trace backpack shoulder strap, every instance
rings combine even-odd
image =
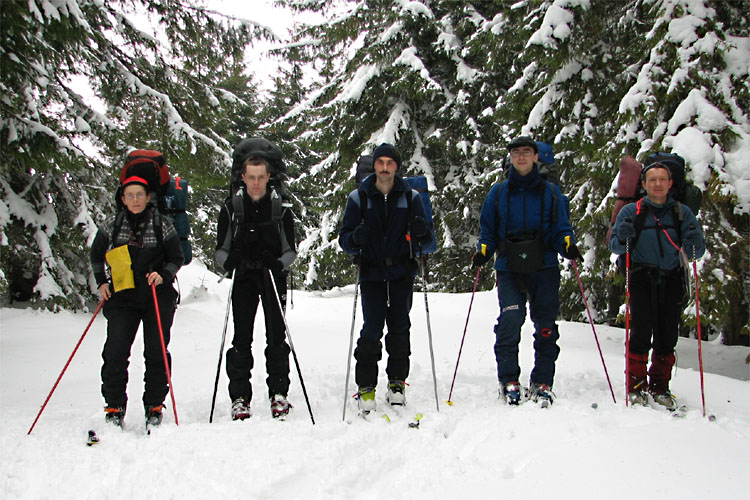
[[[162,227],[163,218],[161,214],[155,207],[152,211],[152,221],[154,232],[158,246],[163,246],[164,244],[163,225]]]
[[[551,223],[554,227],[558,220],[558,199],[557,192],[553,183],[549,181],[545,181],[547,189],[549,189],[551,196],[552,200],[551,207]]]
[[[243,200],[242,185],[231,195],[232,212],[230,232],[234,238],[238,228],[244,221],[244,204]]]
[[[636,203],[636,215],[634,223],[636,234],[631,243],[631,251],[636,245],[640,236],[642,230],[644,226],[648,210],[642,204],[644,198],[640,198]]]
[[[110,236],[110,245],[113,249],[115,247],[117,239],[121,230],[122,225],[124,221],[125,215],[125,210],[120,210],[117,214],[114,221],[113,226],[112,232]]]

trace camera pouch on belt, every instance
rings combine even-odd
[[[127,245],[122,245],[107,252],[105,256],[106,260],[110,267],[114,289],[115,293],[124,290],[131,289],[135,287],[133,271],[132,270],[132,263],[129,251]]]
[[[541,233],[536,231],[532,234],[509,236],[505,238],[504,253],[509,269],[513,272],[524,273],[531,273],[539,270],[542,266],[544,262],[544,244]]]

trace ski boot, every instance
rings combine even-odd
[[[392,406],[406,406],[405,389],[406,385],[404,381],[393,380],[389,382],[389,389],[386,396],[387,402]]]
[[[504,399],[508,405],[519,405],[521,401],[522,397],[522,393],[520,384],[515,381],[514,382],[510,382],[501,387],[500,391],[500,397]]]
[[[541,408],[548,408],[553,402],[555,396],[549,385],[541,383],[532,383],[529,389],[530,393],[529,397],[534,402],[539,404]]]
[[[650,392],[652,398],[654,402],[664,407],[669,411],[673,411],[677,409],[677,405],[676,400],[673,394],[667,389],[663,391],[652,390]]]
[[[642,406],[647,407],[649,406],[648,393],[648,385],[646,380],[641,380],[636,383],[634,383],[632,388],[630,388],[627,397],[629,402],[631,406]]]
[[[361,415],[366,416],[372,411],[376,409],[375,392],[375,387],[360,387],[359,391],[355,397],[356,397],[358,404],[358,408]]]
[[[164,404],[156,406],[147,406],[145,410],[146,424],[147,429],[160,426],[163,418],[163,414]]]
[[[105,422],[109,423],[118,427],[122,428],[124,420],[125,408],[123,407],[105,407]]]
[[[243,420],[252,416],[252,413],[249,405],[244,398],[241,397],[234,400],[232,404],[231,412],[231,416],[233,421],[239,420]]]
[[[271,399],[271,409],[272,417],[276,419],[284,419],[288,414],[292,405],[288,401],[286,396],[281,394],[275,394]]]

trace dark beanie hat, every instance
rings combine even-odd
[[[130,185],[139,185],[143,186],[147,193],[149,190],[149,186],[148,182],[144,179],[136,176],[132,176],[127,178],[123,181],[121,185],[123,189]]]
[[[399,170],[401,166],[401,160],[400,156],[396,150],[395,147],[387,143],[383,143],[375,149],[373,153],[373,161],[380,157],[388,157],[393,159],[396,163]]]
[[[509,151],[515,148],[525,146],[533,148],[534,152],[538,154],[538,146],[534,140],[527,136],[520,136],[511,141],[507,146],[507,150]]]

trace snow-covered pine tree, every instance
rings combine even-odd
[[[241,69],[245,46],[253,37],[271,35],[252,23],[223,19],[192,2],[169,0],[135,0],[42,2],[33,0],[3,2],[0,15],[3,37],[0,53],[2,106],[0,125],[0,245],[0,288],[48,307],[83,308],[94,291],[87,248],[103,215],[113,210],[113,193],[123,154],[131,147],[150,147],[164,151],[174,171],[189,177],[194,189],[193,206],[217,205],[224,193],[210,188],[226,183],[232,139],[240,134],[233,120],[250,114],[253,91]],[[197,210],[196,235],[207,234],[215,216],[214,206]],[[155,28],[143,27],[145,15]],[[21,283],[35,288],[31,290],[17,290]],[[82,93],[85,87],[93,89],[93,96]]]

